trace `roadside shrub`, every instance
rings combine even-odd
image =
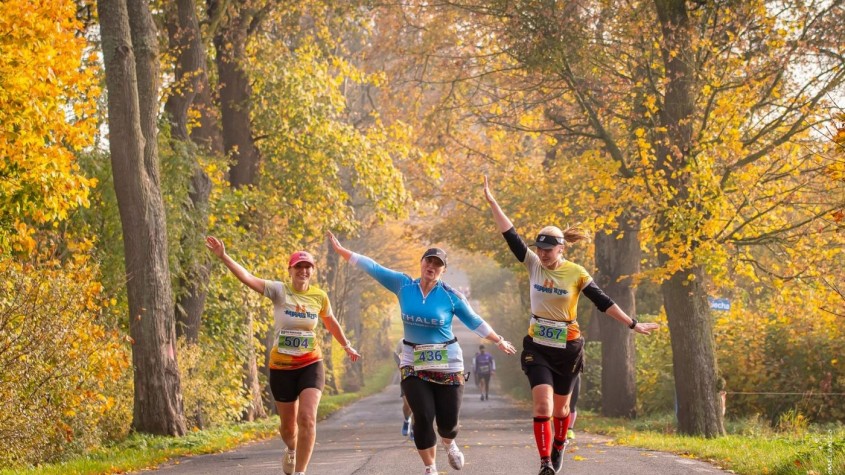
[[[0,465],[16,466],[54,460],[66,453],[96,445],[103,439],[125,431],[128,421],[121,398],[112,392],[112,385],[119,381],[129,365],[127,346],[121,334],[100,324],[110,304],[102,294],[102,287],[96,279],[97,270],[81,252],[73,258],[62,262],[55,260],[24,263],[10,259],[0,259],[0,369],[0,398],[7,405],[0,413]]]

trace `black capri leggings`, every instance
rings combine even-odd
[[[437,432],[442,438],[453,439],[457,436],[458,421],[463,391],[463,385],[445,385],[424,381],[412,375],[401,382],[401,387],[412,411],[413,417],[414,442],[417,449],[422,450],[434,447],[437,441],[433,426],[435,420],[437,425]]]

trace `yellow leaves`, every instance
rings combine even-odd
[[[86,40],[76,33],[81,27],[76,18],[76,4],[71,0],[50,0],[34,3],[21,0],[10,0],[0,3],[0,31],[15,33],[0,37],[0,120],[5,130],[0,136],[0,173],[4,178],[0,186],[0,220],[15,224],[32,220],[35,224],[45,224],[66,219],[71,210],[88,204],[88,190],[96,183],[81,175],[73,153],[92,146],[96,123],[93,117],[98,93],[96,71],[92,65],[84,64]],[[14,233],[6,244],[0,237],[0,251],[32,252],[31,233]]]
[[[100,322],[105,312],[95,304],[104,300],[97,270],[90,262],[90,255],[84,255],[62,262],[45,256],[30,263],[0,257],[0,282],[20,299],[18,305],[0,297],[0,324],[9,335],[15,335],[20,344],[18,348],[0,348],[0,360],[4,361],[4,370],[0,376],[0,398],[7,401],[16,401],[14,411],[8,417],[0,414],[0,425],[18,432],[20,439],[16,446],[22,456],[30,457],[29,441],[89,438],[90,427],[99,426],[105,417],[112,417],[117,402],[113,394],[102,394],[106,385],[114,392],[115,383],[128,365],[126,350],[119,345],[117,333],[106,329]],[[30,398],[32,381],[38,381],[40,389],[51,398]],[[78,243],[69,242],[68,249],[84,251],[91,244],[82,240]],[[21,354],[22,358],[8,360],[8,350]],[[41,455],[53,452],[40,446],[36,451]],[[5,462],[8,454],[4,452],[0,457]]]
[[[836,133],[833,139],[835,143],[845,146],[845,126],[843,126],[838,128]]]

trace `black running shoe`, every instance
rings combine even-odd
[[[552,466],[551,462],[545,461],[541,464],[541,467],[538,475],[555,475],[556,472]]]
[[[559,450],[554,444],[551,452],[551,465],[555,473],[559,472],[561,470],[563,461],[563,454],[567,445],[565,443]]]

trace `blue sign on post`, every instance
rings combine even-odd
[[[729,311],[731,306],[729,299],[725,298],[718,298],[708,297],[709,304],[712,310],[725,311]]]

